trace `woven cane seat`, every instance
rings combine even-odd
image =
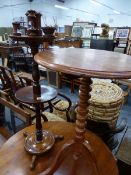
[[[67,121],[66,110],[69,106],[69,105],[68,101],[62,100],[60,101],[56,104],[55,105],[55,106],[57,109],[54,108],[53,111],[53,113],[47,112],[48,111],[42,113],[46,116],[46,117],[48,120],[49,121]]]
[[[62,100],[61,100],[56,104],[55,105],[55,106],[57,109],[54,108],[53,111],[53,113],[46,111],[42,112],[43,116],[44,114],[45,116],[46,117],[48,121],[67,121],[66,110],[69,106],[69,105],[68,101]],[[34,123],[32,124],[36,123],[36,119],[34,119],[32,123]],[[42,117],[41,119],[42,123],[44,121]]]
[[[48,120],[49,121],[67,121],[58,116],[52,113],[48,112],[43,112],[43,113],[46,117]],[[43,120],[42,119],[42,121],[43,121]]]
[[[124,98],[123,91],[120,87],[113,83],[98,81],[94,81],[92,85],[91,98],[89,101],[90,103],[88,114],[88,119],[89,119],[100,122],[106,122],[110,124],[112,128],[115,125],[120,112],[121,107],[123,103]]]
[[[67,121],[67,117],[66,114],[67,116],[66,111],[68,110],[66,110],[69,106],[69,102],[64,100],[59,101],[55,106],[57,109],[53,109],[53,113],[59,117],[65,120],[66,121]],[[60,110],[57,110],[58,109]]]
[[[121,88],[115,84],[114,83],[104,82],[97,82],[95,81],[92,86],[91,99],[90,104],[97,105],[95,106],[100,105],[109,106],[113,104],[113,105],[116,104],[116,105],[120,102],[123,97],[123,92]]]

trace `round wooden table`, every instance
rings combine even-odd
[[[68,166],[70,166],[70,160],[68,155],[74,155],[73,148],[79,155],[83,156],[83,160],[89,160],[89,155],[85,157],[81,154],[84,153],[84,149],[82,146],[81,151],[78,151],[79,145],[83,145],[86,149],[88,154],[90,149],[87,144],[85,144],[86,139],[84,134],[85,132],[85,126],[86,116],[88,112],[89,100],[90,99],[91,83],[92,83],[91,78],[119,79],[124,78],[131,78],[131,58],[129,55],[113,52],[102,50],[89,49],[71,48],[65,48],[63,49],[50,49],[44,52],[41,52],[35,55],[35,61],[39,64],[50,69],[74,75],[78,75],[82,77],[81,82],[79,94],[80,99],[79,102],[77,117],[75,131],[75,135],[73,140],[74,142],[66,147],[66,146],[62,149],[60,154],[58,156],[56,161],[47,171],[42,174],[45,175],[51,172],[56,172],[56,169],[60,169],[64,174],[66,171],[66,161],[60,162],[62,158],[68,161]],[[84,174],[85,170],[89,173],[86,174],[94,174],[92,175],[98,174],[103,175],[104,165],[103,161],[103,169],[99,169],[99,164],[96,163],[97,167],[95,172],[88,172],[94,168],[90,166],[88,167],[79,161],[79,167],[76,163],[73,169],[75,172],[81,170],[80,174]],[[109,173],[110,174],[117,174],[117,171],[111,172],[110,169],[110,164],[105,174]],[[67,153],[65,158],[64,155],[65,151]],[[75,163],[75,161],[73,158],[72,162]],[[95,162],[92,158],[91,162]],[[64,168],[61,169],[62,164]],[[105,163],[109,164],[109,161]],[[61,163],[61,166],[57,165]],[[67,173],[71,175],[71,172]],[[94,147],[97,149],[97,146]],[[80,156],[78,159],[80,160]],[[72,149],[71,151],[70,146]]]
[[[91,49],[71,48],[62,48],[58,49],[50,49],[43,52],[38,53],[35,57],[35,61],[39,64],[48,68],[54,70],[70,74],[78,75],[82,76],[87,75],[88,77],[101,78],[131,78],[131,56],[125,54],[114,52],[102,50]]]
[[[52,132],[57,135],[62,135],[64,136],[64,140],[58,141],[60,140],[57,140],[52,149],[42,155],[38,156],[37,159],[37,163],[35,169],[31,171],[30,169],[30,165],[32,157],[32,155],[26,152],[24,148],[24,138],[23,133],[26,131],[30,133],[34,131],[35,130],[35,126],[33,125],[26,128],[22,130],[10,138],[3,146],[0,150],[0,174],[3,175],[35,175],[42,172],[44,170],[49,167],[52,162],[53,162],[55,158],[62,146],[70,140],[73,139],[75,132],[75,124],[70,123],[66,122],[46,122],[42,125],[44,129]],[[102,170],[102,175],[113,175],[117,173],[115,162],[111,153],[103,142],[91,132],[86,132],[85,135],[86,140],[88,140],[92,149],[94,150],[94,154],[96,158],[96,160]],[[103,169],[104,166],[104,171]]]

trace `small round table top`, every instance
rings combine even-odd
[[[59,141],[57,140],[52,149],[45,153],[37,157],[36,161],[36,165],[35,169],[31,171],[30,169],[30,165],[32,157],[32,155],[25,151],[24,146],[24,139],[23,132],[26,131],[29,133],[33,132],[35,130],[35,126],[33,125],[26,128],[17,133],[8,140],[3,146],[0,150],[0,174],[5,175],[9,174],[10,175],[16,175],[14,174],[23,175],[35,175],[42,172],[50,166],[58,153],[58,152],[64,144],[73,139],[75,131],[75,125],[71,123],[65,122],[44,122],[43,125],[43,129],[49,130],[50,131],[57,135],[62,135],[64,136],[64,140]],[[103,142],[96,136],[92,133],[88,131],[87,133],[86,131],[85,137],[88,141],[91,147],[96,158],[96,161],[99,166],[101,170],[101,175],[114,175],[118,174],[117,170],[116,163],[111,153]]]
[[[19,100],[20,102],[29,103],[27,104],[43,103],[43,102],[45,103],[50,101],[54,99],[55,97],[56,99],[57,94],[57,90],[49,86],[43,85],[41,85],[41,94],[39,97],[33,90],[33,86],[29,86],[22,88],[17,91],[16,91],[15,95],[18,101]]]
[[[48,41],[54,39],[54,36],[50,36],[50,37],[46,35],[40,36],[33,36],[23,35],[19,36],[15,35],[9,35],[9,37],[17,41],[24,41],[28,43],[29,42],[35,42],[36,44],[39,43],[43,43],[44,41]]]
[[[46,51],[38,53],[35,56],[35,61],[39,64],[48,68],[58,71],[71,74],[78,75],[83,76],[81,75],[86,75],[91,77],[104,78],[130,78],[131,76],[131,56],[125,54],[114,52],[102,50],[91,49],[71,48],[62,48],[58,49],[50,49]]]

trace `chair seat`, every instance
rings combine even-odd
[[[43,114],[47,117],[48,121],[67,121],[62,118],[53,113],[48,112],[44,112],[41,114]]]
[[[56,109],[55,108],[53,109],[53,114],[54,114],[65,120],[65,121],[67,121],[66,110],[69,107],[69,104],[68,101],[62,100],[60,101],[55,105],[56,108],[58,108]],[[57,109],[59,109],[57,110]]]
[[[65,120],[54,114],[49,112],[43,112],[42,114],[46,116],[44,117],[46,117],[48,121],[65,121]],[[35,124],[36,122],[36,117],[32,122],[32,124]],[[41,121],[44,122],[44,120],[41,116]]]

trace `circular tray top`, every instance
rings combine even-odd
[[[28,43],[28,42],[32,42],[41,43],[44,41],[48,41],[49,40],[54,39],[54,36],[50,36],[50,37],[45,35],[41,36],[33,36],[23,35],[19,36],[13,35],[9,35],[9,37],[17,41],[24,41]]]
[[[56,89],[53,88],[48,86],[42,85],[41,88],[41,96],[39,97],[34,93],[33,92],[33,86],[29,86],[22,88],[17,91],[15,95],[18,100],[24,103],[34,104],[35,103],[40,103],[47,102],[54,99],[55,97],[56,99],[57,93]]]
[[[91,49],[71,48],[62,48],[58,49],[50,49],[46,51],[38,53],[35,56],[35,61],[39,64],[48,68],[58,71],[71,74],[78,75],[83,76],[81,75],[86,75],[91,77],[104,78],[130,78],[131,76],[131,56],[125,54],[114,52],[102,50]]]

